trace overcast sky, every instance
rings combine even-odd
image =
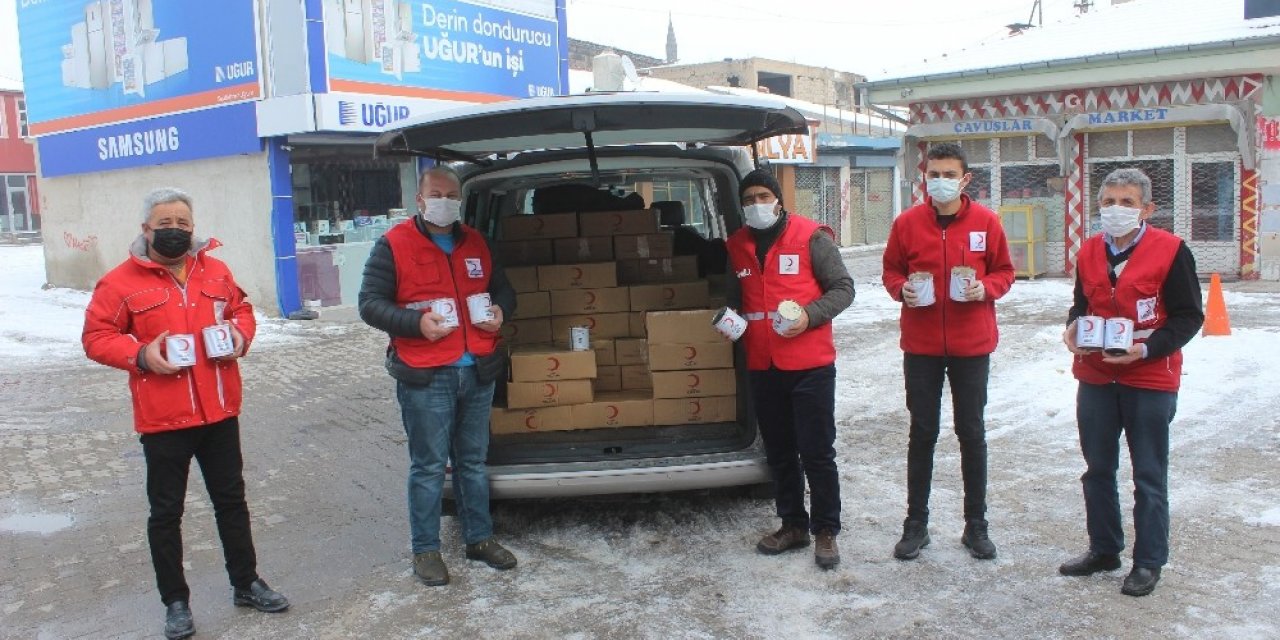
[[[756,56],[797,62],[875,76],[882,71],[965,47],[982,39],[1005,33],[1004,24],[1027,21],[1034,0],[981,0],[973,3],[954,0],[568,0],[568,29],[571,37],[606,44],[663,59],[669,14],[675,26],[681,62],[700,62]],[[21,77],[17,43],[16,0],[0,0],[0,76],[16,80]],[[1043,0],[1045,24],[1072,17],[1074,0]],[[1109,0],[1094,0],[1096,5],[1109,4]]]

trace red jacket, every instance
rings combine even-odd
[[[393,336],[391,341],[397,355],[407,365],[417,368],[428,368],[449,365],[463,356],[465,350],[475,356],[485,356],[494,353],[501,334],[481,330],[472,325],[466,300],[469,295],[487,292],[493,266],[487,243],[479,232],[467,225],[460,225],[462,231],[451,254],[447,254],[417,228],[414,220],[410,219],[392,228],[385,234],[395,259],[396,279],[396,304],[406,307],[441,298],[453,299],[457,305],[460,326],[441,339],[433,342],[423,337],[413,338]]]
[[[1110,281],[1104,236],[1100,233],[1088,239],[1082,246],[1077,258],[1077,274],[1089,305],[1088,314],[1105,318],[1120,317],[1134,320],[1134,343],[1141,343],[1155,330],[1164,325],[1168,317],[1161,292],[1182,241],[1177,236],[1148,224],[1142,237],[1125,264],[1113,289]],[[1177,392],[1180,384],[1182,355],[1179,349],[1165,358],[1141,359],[1127,365],[1115,365],[1102,362],[1103,354],[1097,352],[1074,357],[1073,373],[1078,380],[1091,384],[1107,384],[1114,382],[1137,388]]]
[[[830,229],[802,216],[788,215],[785,228],[769,249],[763,267],[759,262],[755,238],[748,228],[741,228],[728,239],[727,247],[732,267],[741,288],[742,314],[749,322],[743,338],[749,370],[768,370],[771,365],[782,370],[805,370],[829,365],[836,361],[831,322],[811,328],[792,338],[784,338],[773,329],[771,314],[776,311],[780,302],[790,299],[804,307],[824,294],[811,266],[810,241],[815,231],[822,229],[831,234]]]
[[[132,396],[135,430],[144,434],[208,425],[240,414],[242,394],[238,360],[216,361],[205,357],[202,330],[215,323],[215,311],[221,310],[220,318],[233,324],[244,337],[246,351],[257,330],[252,308],[224,263],[206,254],[221,243],[211,238],[188,261],[188,278],[184,289],[166,268],[146,258],[145,242],[140,239],[131,246],[131,256],[97,282],[87,311],[81,340],[87,356],[94,361],[129,372],[129,385]],[[193,334],[196,342],[197,363],[169,376],[140,370],[136,359],[141,348],[167,329],[171,334]]]
[[[954,221],[944,231],[936,220],[937,212],[930,199],[903,212],[893,223],[883,258],[883,283],[892,299],[901,300],[901,290],[912,272],[928,272],[933,274],[935,303],[924,307],[903,307],[900,315],[901,347],[905,352],[918,355],[982,356],[992,353],[999,342],[994,302],[1008,291],[1014,281],[1014,269],[1010,259],[1005,235],[997,214],[961,194],[962,205]],[[957,266],[972,267],[985,287],[985,299],[978,302],[957,302],[949,299],[950,270]]]

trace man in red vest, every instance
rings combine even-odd
[[[1169,515],[1167,481],[1170,423],[1174,416],[1181,374],[1182,347],[1194,337],[1204,321],[1201,293],[1193,254],[1180,238],[1146,222],[1155,211],[1150,178],[1136,168],[1117,169],[1104,178],[1099,194],[1102,233],[1085,241],[1077,256],[1075,294],[1063,341],[1074,356],[1073,373],[1078,380],[1077,417],[1080,445],[1087,466],[1082,481],[1090,546],[1086,553],[1060,566],[1062,575],[1084,576],[1120,568],[1124,539],[1116,479],[1121,433],[1126,436],[1135,486],[1133,567],[1122,583],[1122,594],[1139,597],[1153,592],[1168,556]],[[1076,322],[1081,315],[1132,320],[1133,345],[1123,354],[1081,349],[1076,342]]]
[[[757,545],[758,552],[771,555],[810,545],[810,533],[816,534],[815,563],[827,570],[840,563],[835,539],[841,529],[839,480],[835,458],[834,394],[836,371],[831,320],[851,304],[855,288],[841,257],[830,228],[784,210],[779,182],[768,172],[759,168],[744,176],[739,188],[746,226],[731,235],[727,243],[731,271],[726,294],[730,307],[739,308],[749,325],[741,340],[746,353],[753,404],[776,489],[776,508],[783,525],[777,532],[764,536]],[[799,319],[785,328],[775,325],[779,305],[786,301],[800,305]],[[805,509],[805,479],[809,486],[812,515]]]
[[[440,515],[446,465],[451,463],[454,491],[468,559],[480,560],[500,571],[516,567],[517,559],[494,539],[489,508],[489,484],[486,468],[490,412],[496,381],[504,366],[499,333],[502,322],[515,311],[515,294],[483,235],[460,221],[461,190],[459,177],[446,167],[435,167],[421,174],[417,196],[418,216],[398,224],[377,241],[365,266],[359,300],[359,314],[366,323],[390,334],[385,367],[395,380],[411,461],[407,484],[414,571],[420,580],[431,587],[448,584],[449,574],[440,552]],[[484,317],[473,317],[468,297],[488,293],[491,303]]]
[[[963,152],[955,143],[940,143],[930,147],[926,160],[927,200],[903,212],[893,223],[883,258],[883,284],[891,297],[904,303],[900,317],[907,408],[911,416],[907,465],[908,505],[902,538],[893,551],[897,559],[912,560],[931,542],[927,526],[935,446],[940,430],[940,408],[944,377],[949,381],[954,411],[955,432],[959,440],[966,526],[960,542],[978,559],[994,559],[997,549],[989,538],[986,511],[987,451],[984,417],[991,356],[999,341],[994,302],[1009,290],[1015,277],[999,216],[962,192],[971,179]]]

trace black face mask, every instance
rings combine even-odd
[[[192,232],[178,228],[161,228],[154,229],[150,246],[161,256],[172,259],[177,258],[188,252],[192,244]]]

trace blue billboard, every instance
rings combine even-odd
[[[189,1],[185,0],[23,0],[18,3],[18,20],[30,130],[37,136],[255,100],[260,94],[254,0]]]
[[[406,2],[395,0],[324,0],[324,23],[330,91],[409,97],[451,99],[474,101],[556,95],[563,92],[561,67],[567,50],[555,0],[536,2],[433,0],[426,2]]]

